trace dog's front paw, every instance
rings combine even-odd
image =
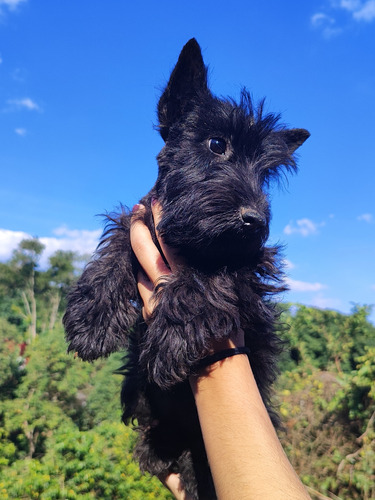
[[[204,356],[207,349],[202,335],[196,336],[191,330],[191,325],[178,324],[171,322],[161,314],[148,328],[146,334],[146,338],[142,345],[140,356],[140,361],[141,367],[147,371],[148,378],[150,382],[155,383],[162,389],[168,389],[176,384],[185,380],[189,377],[193,365]]]
[[[163,389],[167,389],[189,377],[195,364],[210,353],[213,340],[222,340],[230,337],[233,332],[239,328],[239,316],[236,301],[233,295],[230,280],[224,280],[220,277],[212,278],[202,277],[185,270],[184,274],[179,274],[168,279],[158,292],[156,299],[158,304],[154,312],[153,319],[145,333],[140,352],[140,363],[142,368],[147,371],[149,380]],[[223,285],[226,281],[226,286],[220,287],[218,292],[218,280]]]

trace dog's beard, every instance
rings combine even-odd
[[[202,269],[212,270],[223,266],[238,268],[245,265],[256,266],[268,237],[268,225],[261,228],[252,228],[242,223],[238,217],[220,215],[198,218],[193,223],[180,220],[167,212],[163,216],[158,228],[165,243],[175,249],[186,263]]]

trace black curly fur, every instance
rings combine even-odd
[[[166,144],[158,156],[159,174],[155,186],[140,202],[146,207],[144,220],[156,241],[151,209],[152,197],[160,202],[163,210],[158,230],[167,244],[176,249],[187,264],[157,287],[158,303],[148,327],[140,318],[140,301],[135,280],[137,264],[129,242],[130,213],[125,210],[110,218],[97,252],[70,294],[64,321],[69,349],[88,361],[122,348],[127,347],[126,376],[122,392],[123,420],[136,422],[139,430],[139,441],[135,452],[142,468],[161,478],[171,472],[179,472],[186,489],[194,498],[211,499],[215,497],[193,397],[187,380],[197,362],[208,354],[213,340],[224,340],[239,328],[244,331],[246,344],[251,350],[250,360],[259,389],[275,424],[278,420],[270,405],[270,388],[276,376],[275,363],[281,345],[275,329],[278,313],[272,297],[284,289],[277,247],[265,247],[269,232],[270,212],[267,191],[269,181],[296,167],[293,153],[310,135],[305,129],[287,129],[279,125],[279,116],[263,113],[263,102],[256,108],[248,92],[242,91],[240,102],[213,97],[207,85],[207,73],[198,43],[193,38],[185,46],[158,105],[159,131]],[[217,139],[225,150],[212,149],[211,139]]]

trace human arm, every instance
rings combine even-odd
[[[301,500],[309,497],[288,460],[282,448],[262,400],[247,357],[242,354],[225,359],[201,371],[198,376],[190,377],[190,382],[196,403],[202,432],[218,498],[224,500],[270,499],[275,500]],[[155,285],[167,275],[178,270],[179,262],[168,247],[159,239],[160,246],[170,266],[166,266],[147,229],[140,220],[136,219],[131,229],[131,238],[133,249],[143,270],[138,277],[138,288],[143,301],[143,313],[146,321],[150,319],[155,305],[153,291]],[[231,347],[244,345],[243,333],[237,330],[229,341],[211,346],[213,352]],[[177,476],[172,474],[163,480],[179,499],[186,498],[179,485]],[[160,205],[154,203],[153,212],[156,227],[160,216]]]
[[[296,474],[284,452],[262,400],[246,355],[237,355],[216,363],[198,376],[189,378],[195,399],[206,450],[218,498],[225,500],[248,500],[252,499],[273,500],[301,500],[310,498]]]

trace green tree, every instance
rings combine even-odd
[[[0,402],[0,451],[3,457],[0,461],[0,498],[70,498],[131,499],[172,498],[159,481],[147,475],[143,476],[131,456],[136,436],[134,432],[120,423],[119,401],[120,377],[111,373],[121,365],[120,356],[89,364],[67,355],[61,325],[52,331],[40,334],[27,349],[28,362],[25,376],[16,389],[14,398]]]
[[[375,365],[374,328],[367,320],[368,308],[354,308],[352,315],[343,315],[334,311],[322,311],[302,306],[288,320],[290,327],[286,334],[290,346],[298,352],[292,354],[292,362],[284,359],[283,372],[278,383],[278,399],[286,430],[280,437],[292,463],[305,483],[313,499],[334,498],[357,500],[367,500],[375,498],[375,435],[374,431],[375,409]]]
[[[157,479],[142,474],[132,457],[136,433],[121,424],[119,398],[121,377],[113,373],[121,364],[121,354],[87,364],[67,353],[61,321],[65,293],[76,272],[77,257],[69,252],[58,252],[51,258],[49,267],[43,271],[37,266],[43,248],[32,240],[19,246],[9,262],[0,266],[0,498],[51,499],[131,499],[173,498]],[[284,313],[286,351],[281,364],[282,372],[278,382],[276,398],[286,431],[280,436],[294,466],[306,484],[313,499],[334,498],[357,500],[375,499],[375,429],[375,328],[368,320],[369,308],[356,306],[350,315],[302,306],[297,306]],[[38,334],[25,348],[25,340],[31,340],[31,323]],[[33,301],[36,316],[32,317]]]
[[[336,311],[325,310],[299,305],[291,308],[283,315],[284,321],[287,326],[286,333],[287,349],[282,361],[282,369],[302,364],[321,369],[330,369],[334,367],[338,372],[349,372],[355,368],[357,357],[364,354],[366,346],[375,346],[375,328],[367,319],[371,310],[367,306],[355,307],[350,315],[343,314]]]
[[[46,273],[50,288],[50,295],[51,307],[49,321],[49,330],[52,330],[55,325],[57,318],[60,305],[62,300],[67,294],[70,287],[76,278],[74,262],[76,258],[75,252],[58,250],[49,259],[50,266]]]
[[[16,326],[11,324],[4,318],[0,317],[0,364],[1,368],[0,373],[0,401],[6,399],[11,399],[24,371],[24,366],[25,360],[21,355],[24,347],[23,342],[23,335],[17,330]]]
[[[19,460],[6,469],[6,474],[0,474],[0,492],[4,495],[0,498],[71,499],[136,500],[167,499],[172,500],[172,496],[157,479],[141,473],[137,465],[132,458],[135,435],[133,431],[119,423],[108,422],[101,424],[91,431],[81,431],[68,424],[61,425],[48,439],[47,453],[40,459]]]
[[[36,338],[37,330],[37,312],[36,301],[35,284],[37,272],[37,268],[40,257],[45,247],[36,237],[32,239],[26,239],[21,241],[17,249],[14,252],[10,264],[14,271],[15,283],[21,294],[24,310],[23,317],[28,321],[29,327],[29,335],[28,342],[32,342]]]

